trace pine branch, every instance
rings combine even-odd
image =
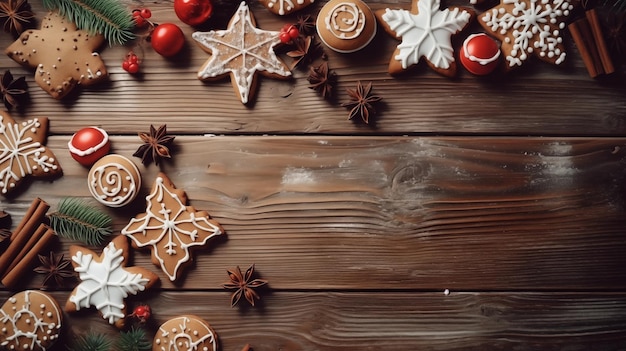
[[[68,348],[68,350],[73,351],[107,351],[110,349],[112,342],[106,335],[94,332],[95,331],[90,331],[86,334],[78,337],[74,339],[72,343]]]
[[[152,343],[148,340],[145,331],[142,329],[138,329],[133,327],[128,331],[121,331],[120,337],[117,341],[115,345],[115,350],[120,351],[146,351],[152,349]]]
[[[128,41],[134,39],[135,36],[132,31],[134,28],[134,21],[129,11],[118,0],[42,0],[45,7],[49,9],[58,9],[59,13],[75,23],[78,28],[93,33],[101,34],[106,38],[110,45],[119,44],[123,45]]]
[[[92,246],[101,245],[107,236],[111,235],[112,231],[112,217],[89,205],[77,198],[65,198],[60,201],[57,211],[49,215],[51,225],[54,230],[59,236],[73,240],[80,241]]]

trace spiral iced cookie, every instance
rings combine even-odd
[[[316,23],[317,32],[322,42],[332,50],[342,53],[349,53],[357,51],[367,46],[374,37],[376,33],[376,19],[370,8],[362,0],[331,0],[323,6],[318,15]]]
[[[127,158],[121,155],[116,154],[112,154],[103,157],[92,166],[88,175],[88,188],[94,198],[99,202],[107,206],[114,207],[121,207],[127,205],[135,199],[141,186],[141,175],[135,164]]]
[[[196,316],[190,315],[185,315],[170,319],[161,325],[154,338],[152,351],[216,351],[218,348],[217,339],[217,335],[207,322]]]

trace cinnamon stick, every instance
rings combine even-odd
[[[580,20],[571,23],[567,26],[577,47],[581,55],[584,64],[587,70],[589,75],[593,78],[597,77],[599,74],[594,64],[592,56],[588,49],[583,36],[582,31],[579,25]]]
[[[23,276],[24,272],[30,267],[37,256],[45,247],[49,245],[56,235],[53,229],[43,223],[42,226],[45,230],[40,240],[36,244],[16,266],[6,274],[2,280],[2,284],[7,287],[14,287]]]
[[[30,206],[27,210],[24,216],[11,236],[11,240],[13,240],[17,234],[23,230],[23,228],[33,216],[39,207],[43,205],[48,207],[44,213],[49,209],[49,205],[44,201],[40,198],[34,198]]]
[[[585,15],[588,23],[589,23],[594,40],[595,46],[600,58],[601,63],[603,68],[604,74],[609,74],[615,72],[615,68],[612,62],[612,60],[606,45],[599,20],[595,8],[590,10],[586,11]]]
[[[29,239],[14,258],[6,270],[7,273],[14,268],[27,254],[36,244],[41,238],[45,232],[47,226],[41,223],[32,235],[31,235]]]

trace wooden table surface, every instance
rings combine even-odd
[[[88,125],[99,125],[111,134],[112,150],[137,162],[144,181],[139,198],[123,209],[99,208],[114,217],[114,235],[145,208],[145,198],[159,170],[167,174],[179,189],[187,191],[190,205],[209,212],[226,229],[226,236],[200,252],[180,284],[172,284],[144,251],[132,251],[132,264],[152,270],[162,278],[159,286],[127,300],[130,307],[147,302],[155,312],[147,333],[166,320],[180,314],[195,314],[207,320],[218,333],[222,351],[239,351],[247,342],[257,350],[626,350],[626,86],[623,67],[614,78],[590,79],[568,33],[565,38],[569,55],[560,68],[536,61],[510,73],[478,78],[461,69],[457,78],[448,79],[423,66],[399,78],[387,74],[388,61],[397,41],[381,31],[367,48],[355,54],[337,54],[326,48],[330,68],[337,73],[336,98],[327,102],[307,86],[307,67],[294,69],[293,79],[284,81],[261,78],[256,102],[244,107],[236,97],[228,79],[212,83],[199,82],[195,73],[208,57],[190,38],[194,29],[176,19],[171,1],[128,2],[129,7],[149,6],[155,22],[176,22],[186,34],[184,53],[166,60],[144,45],[142,75],[132,76],[121,69],[121,61],[131,46],[109,46],[100,51],[111,75],[108,83],[81,88],[60,102],[51,98],[36,85],[31,72],[2,55],[0,69],[27,77],[31,99],[25,108],[11,113],[17,120],[46,115],[50,120],[48,144],[57,156],[65,174],[55,181],[32,181],[17,197],[0,199],[0,207],[12,215],[14,227],[35,197],[41,197],[55,210],[60,199],[67,195],[92,200],[85,181],[88,170],[71,159],[66,145],[73,132]],[[221,288],[228,268],[253,264],[270,285],[257,308],[230,307],[230,293]],[[173,158],[158,165],[143,166],[132,154],[142,142],[136,135],[151,125],[165,124],[174,137]],[[347,120],[345,88],[353,88],[357,81],[372,82],[374,93],[384,98],[371,126]],[[93,331],[116,338],[119,332],[92,310],[67,315],[63,340],[55,349],[61,350],[74,336]],[[274,16],[255,1],[250,4],[260,29],[277,30],[295,18]],[[28,273],[19,289],[0,288],[1,302],[20,289],[41,287],[41,275]],[[221,3],[210,25],[223,29],[234,8]],[[367,0],[372,9],[410,7],[410,0]],[[71,286],[51,292],[63,305],[67,299]],[[67,254],[71,241],[61,239],[55,250]],[[38,0],[30,0],[39,20],[45,12]],[[315,14],[326,1],[320,0],[304,13]],[[1,33],[0,42],[4,48],[14,39]]]

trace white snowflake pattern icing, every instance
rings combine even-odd
[[[327,30],[338,39],[347,40],[353,39],[359,37],[364,29],[366,24],[365,14],[355,3],[345,2],[340,2],[335,5],[328,13],[324,19]]]
[[[402,38],[402,42],[397,46],[399,53],[393,58],[402,63],[402,68],[406,69],[410,66],[418,63],[422,56],[436,67],[442,69],[448,69],[454,61],[453,48],[451,44],[451,36],[461,30],[469,23],[472,15],[468,12],[457,8],[440,10],[440,0],[413,0],[417,2],[418,14],[413,14],[407,10],[397,10],[387,9],[381,17],[397,35]]]
[[[138,247],[152,246],[153,253],[159,262],[162,269],[171,281],[175,280],[181,265],[190,260],[190,247],[204,245],[210,238],[223,234],[219,227],[211,223],[207,217],[196,217],[193,211],[189,211],[177,195],[171,192],[165,187],[163,178],[157,176],[153,192],[146,197],[147,207],[145,216],[131,219],[129,223],[120,233],[130,237]],[[171,256],[178,255],[180,249],[185,254],[177,261],[173,270],[168,268],[158,246],[165,248],[165,254]],[[160,234],[151,239],[146,237],[147,232],[157,230]],[[184,229],[181,225],[193,225],[193,230]],[[161,208],[153,208],[153,198],[159,204]],[[174,207],[167,208],[165,202],[174,202]]]
[[[7,314],[4,310],[0,310],[0,324],[5,325],[11,323],[13,334],[7,336],[0,344],[3,348],[15,349],[15,343],[20,342],[24,339],[29,342],[17,346],[24,350],[35,350],[35,346],[40,350],[48,350],[45,346],[46,342],[51,345],[58,337],[61,327],[61,314],[55,301],[51,300],[49,296],[32,290],[27,290],[23,292],[24,296],[24,303],[19,309],[15,306],[13,315]],[[47,300],[47,303],[39,305],[39,313],[37,313],[30,300],[30,294],[37,294]],[[31,320],[28,324],[32,326],[32,330],[20,330],[18,327],[18,321],[25,318]],[[11,297],[8,302],[15,304],[18,300],[14,297]],[[45,312],[46,307],[52,307],[54,311]],[[48,319],[54,319],[48,322],[39,316],[44,316]],[[2,327],[2,333],[6,335],[7,328]]]
[[[213,78],[228,73],[232,74],[242,103],[248,103],[250,91],[255,74],[259,71],[265,71],[269,73],[286,77],[291,76],[291,72],[277,57],[273,48],[280,43],[279,32],[262,30],[252,24],[250,11],[245,2],[241,2],[240,6],[231,19],[229,29],[205,32],[194,32],[191,37],[212,52],[211,56],[198,73],[199,79],[203,80]],[[225,37],[230,38],[234,37],[234,40],[223,39]],[[232,64],[236,67],[228,67]]]
[[[206,346],[201,349],[198,346],[207,342],[211,344],[212,348],[210,351],[217,351],[217,339],[211,330],[201,323],[197,323],[205,327],[204,331],[192,330],[186,325],[191,321],[188,317],[184,316],[182,317],[178,317],[172,320],[174,322],[180,320],[180,323],[177,328],[172,328],[172,330],[165,330],[162,326],[158,329],[161,337],[169,341],[165,344],[161,338],[157,338],[155,341],[161,351],[209,351]],[[199,337],[195,342],[194,337]]]
[[[504,36],[511,32],[514,38],[512,48],[506,57],[509,67],[520,66],[528,58],[528,54],[538,51],[539,56],[554,60],[556,64],[562,63],[566,55],[562,48],[562,38],[559,32],[565,28],[565,22],[558,18],[568,16],[573,7],[568,0],[502,0],[502,5],[513,5],[513,9],[508,12],[503,7],[496,7],[484,13],[481,19],[491,30]],[[510,44],[511,40],[507,35],[503,41]]]
[[[114,242],[110,242],[104,249],[101,262],[95,261],[92,255],[78,251],[71,259],[77,264],[74,269],[79,275],[81,282],[69,299],[75,305],[77,310],[83,307],[87,308],[93,306],[97,308],[105,319],[111,324],[124,317],[124,300],[129,294],[136,295],[139,291],[144,291],[149,281],[140,274],[131,273],[121,265],[124,260],[123,250],[116,247]]]
[[[296,4],[301,5],[305,4],[305,0],[296,0],[295,4],[293,0],[269,0],[267,6],[267,7],[272,8],[273,8],[278,4],[279,7],[278,12],[279,15],[284,15],[294,9]],[[313,0],[307,0],[309,4],[313,3],[315,1]]]
[[[56,170],[58,166],[55,159],[44,154],[46,149],[40,142],[34,141],[32,137],[25,136],[29,132],[36,133],[40,126],[38,119],[34,119],[26,121],[20,124],[16,123],[8,123],[4,120],[4,116],[0,115],[0,165],[3,167],[0,170],[0,191],[5,195],[11,188],[15,187],[17,181],[39,169],[47,173],[51,170]]]

